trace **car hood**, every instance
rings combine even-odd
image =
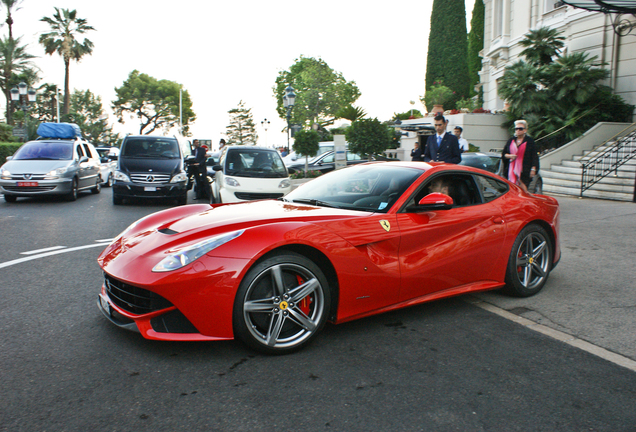
[[[172,174],[179,170],[182,162],[181,159],[167,159],[139,158],[119,158],[119,165],[121,170],[128,173],[145,173],[149,172],[160,173],[168,173]]]
[[[66,160],[12,160],[4,164],[2,168],[6,169],[14,175],[18,174],[44,174],[55,169],[70,166],[74,161]]]

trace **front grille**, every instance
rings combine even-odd
[[[199,333],[195,326],[178,310],[175,310],[151,319],[151,325],[154,330],[159,333]]]
[[[29,193],[46,192],[55,189],[55,186],[28,186],[30,187],[24,186],[2,186],[6,191],[20,193]]]
[[[153,173],[131,173],[130,178],[133,183],[155,184],[158,183],[168,183],[171,177],[169,174]]]
[[[271,199],[276,199],[284,196],[284,193],[262,193],[240,192],[235,192],[235,196],[239,199],[244,200],[250,200]]]
[[[13,180],[22,181],[24,180],[29,181],[33,181],[44,180],[45,175],[43,174],[21,174],[15,175],[16,174],[12,175],[10,179]]]
[[[164,298],[150,291],[131,285],[125,283],[115,279],[105,274],[105,285],[108,296],[113,303],[124,310],[130,313],[140,315],[164,309],[173,306],[170,302]]]

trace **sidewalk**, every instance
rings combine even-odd
[[[481,293],[475,297],[527,319],[573,336],[629,358],[636,361],[636,285],[633,274],[636,267],[636,205],[632,203],[591,199],[582,199],[558,196],[561,212],[561,261],[553,271],[544,289],[536,296],[523,299],[509,297],[496,292]]]

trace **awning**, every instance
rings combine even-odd
[[[632,0],[565,0],[562,2],[571,6],[588,10],[606,13],[625,13],[636,14],[636,1]]]

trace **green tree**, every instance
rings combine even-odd
[[[318,152],[320,139],[318,132],[311,130],[300,130],[295,135],[295,140],[293,145],[293,149],[297,154],[305,156],[305,178],[307,175],[309,157],[316,156]]]
[[[180,92],[181,94],[182,115],[183,121],[181,133],[185,136],[189,136],[189,124],[197,119],[192,107],[192,102],[188,91],[183,89],[183,85],[167,80],[159,80],[134,69],[121,87],[115,89],[118,98],[113,103],[112,108],[120,123],[124,123],[125,114],[131,114],[137,117],[140,122],[139,134],[149,134],[157,130],[162,130],[166,132],[175,127],[179,126],[180,116]]]
[[[426,92],[430,89],[435,82],[441,81],[455,93],[444,109],[450,109],[455,108],[455,102],[460,99],[468,97],[470,93],[469,88],[468,56],[467,52],[468,46],[466,26],[465,0],[434,0],[431,16],[431,24],[428,45],[426,79]],[[432,108],[427,102],[427,108],[430,112]]]
[[[246,108],[245,103],[241,100],[239,103],[237,108],[234,108],[228,111],[230,115],[230,123],[226,128],[226,132],[228,139],[228,145],[256,145],[258,138],[255,125],[251,111],[251,108]]]
[[[85,38],[81,44],[75,37],[95,29],[87,23],[86,19],[78,18],[76,10],[60,9],[55,6],[55,12],[52,17],[43,17],[40,21],[47,23],[51,27],[51,31],[40,35],[38,42],[44,46],[45,53],[51,55],[56,52],[63,58],[65,69],[64,96],[64,106],[63,113],[67,115],[69,111],[70,91],[69,87],[70,77],[70,64],[71,60],[79,62],[84,55],[90,55],[93,50],[93,42]]]
[[[547,65],[551,63],[554,57],[559,56],[559,50],[564,47],[564,43],[565,37],[561,36],[559,30],[546,27],[530,30],[519,43],[519,45],[526,48],[519,54],[524,57],[528,62],[534,65]]]
[[[16,6],[23,1],[21,0],[1,0],[1,2],[7,9],[7,17],[5,22],[8,26],[9,32],[9,39],[13,39],[12,25],[14,23],[12,15],[12,10],[16,11],[22,8]]]
[[[482,67],[482,57],[479,56],[479,52],[484,48],[484,34],[485,12],[485,8],[483,0],[475,0],[474,6],[472,12],[471,25],[471,29],[468,35],[468,62],[469,78],[470,82],[469,87],[469,95],[472,96],[476,94],[474,88],[480,82],[479,73]]]
[[[67,121],[77,124],[80,128],[84,137],[89,141],[96,145],[100,144],[111,145],[117,141],[117,137],[112,131],[112,126],[108,126],[107,119],[108,117],[103,108],[101,97],[95,95],[89,90],[75,90],[71,96],[70,101],[70,111],[66,118]]]
[[[371,155],[381,153],[387,149],[391,143],[391,132],[386,124],[381,123],[377,118],[374,119],[362,119],[355,121],[347,131],[345,137],[349,144],[348,148],[350,152],[368,156],[371,161]]]
[[[57,88],[56,84],[46,83],[40,86],[37,91],[36,101],[32,110],[33,116],[38,119],[39,122],[57,122],[57,109],[58,101]]]
[[[10,91],[13,86],[20,82],[17,76],[19,74],[26,74],[26,78],[31,77],[25,81],[28,85],[32,86],[37,79],[37,74],[33,67],[32,59],[36,57],[26,52],[26,46],[20,45],[20,38],[14,39],[9,37],[0,39],[0,87],[5,96],[6,102],[6,118],[8,124],[12,124],[12,105]]]
[[[277,110],[281,118],[286,118],[287,112],[283,103],[286,88],[291,84],[297,96],[292,114],[291,122],[300,124],[306,127],[310,127],[316,123],[321,127],[333,124],[340,110],[353,104],[361,94],[354,81],[347,82],[341,73],[333,71],[323,59],[308,58],[300,56],[291,67],[289,71],[281,71],[276,79],[276,83],[273,89],[277,102]]]
[[[337,118],[345,119],[353,122],[363,118],[366,116],[366,112],[362,108],[358,107],[354,107],[353,105],[349,105],[339,110],[336,114]]]

